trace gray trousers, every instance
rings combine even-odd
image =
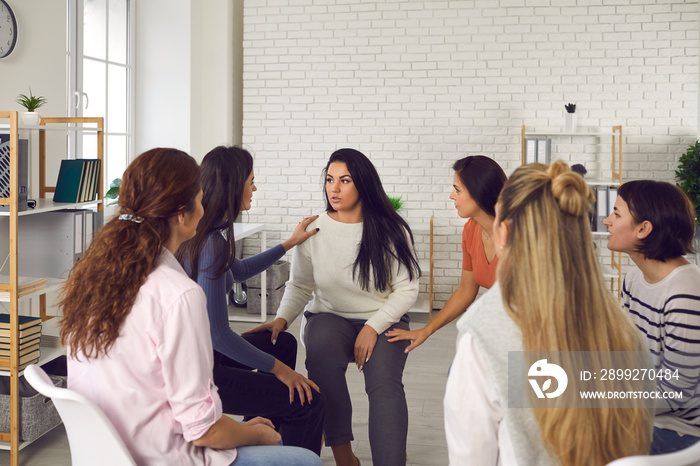
[[[348,319],[332,314],[324,313],[314,314],[306,312],[307,322],[304,333],[308,377],[317,384],[326,398],[326,411],[324,425],[325,442],[327,446],[341,445],[354,439],[352,431],[352,406],[345,375],[349,363],[354,361],[354,346],[356,338],[366,321],[358,319]],[[377,466],[393,466],[406,464],[406,442],[408,426],[408,412],[402,378],[407,356],[404,350],[409,344],[408,340],[389,344],[388,339],[382,332],[379,336],[370,360],[364,366],[365,390],[369,399],[369,437],[373,462]],[[406,313],[400,322],[390,327],[409,330],[409,318]]]

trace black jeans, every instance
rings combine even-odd
[[[270,373],[255,371],[215,351],[214,358],[214,381],[218,388],[225,413],[243,416],[247,418],[258,416],[269,418],[279,430],[284,445],[303,447],[320,455],[325,405],[324,395],[313,390],[313,400],[301,405],[297,393],[293,403],[289,404],[289,388]],[[276,345],[272,345],[269,332],[243,336],[250,344],[272,355],[295,370],[297,348],[296,338],[286,332],[279,333]]]

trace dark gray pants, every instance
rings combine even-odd
[[[317,384],[326,398],[326,412],[324,424],[326,446],[342,445],[354,439],[352,432],[352,406],[345,375],[349,363],[354,361],[354,345],[356,338],[366,321],[358,319],[348,319],[329,313],[313,314],[306,312],[307,322],[304,333],[304,338],[307,356],[306,363],[309,378]],[[369,398],[369,436],[373,462],[377,466],[393,466],[406,464],[406,441],[408,426],[408,414],[402,376],[407,357],[404,351],[409,341],[390,343],[384,334],[380,334],[370,360],[364,366],[365,390]],[[409,329],[409,317],[405,314],[401,321],[389,328]]]

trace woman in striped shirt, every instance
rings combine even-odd
[[[657,372],[661,371],[662,378],[656,377],[657,389],[662,397],[656,405],[652,454],[675,451],[686,447],[700,440],[700,269],[682,256],[694,251],[692,244],[695,228],[695,210],[690,200],[677,186],[664,182],[649,180],[639,180],[623,184],[620,188],[613,212],[604,222],[608,227],[608,249],[628,254],[636,266],[626,274],[621,291],[622,304],[629,313],[652,353]],[[682,398],[673,398],[678,392],[682,393]]]

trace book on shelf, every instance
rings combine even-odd
[[[18,329],[22,330],[32,326],[41,324],[41,318],[37,317],[22,315],[18,315]],[[0,329],[6,330],[10,329],[10,318],[9,314],[4,314],[0,314]]]
[[[608,210],[607,212],[608,216],[614,212],[614,208],[618,194],[618,191],[617,187],[612,187],[612,186],[608,188],[607,198],[608,196]]]
[[[94,200],[97,192],[97,186],[96,179],[99,178],[101,163],[100,159],[63,159],[61,163],[55,189],[53,200],[55,202],[65,202],[70,203],[85,202]]]
[[[34,351],[40,350],[40,344],[38,339],[35,344],[20,348],[19,351],[20,358],[25,355]],[[0,357],[10,357],[10,348],[6,349],[0,348]]]
[[[85,202],[91,200],[92,184],[95,177],[94,174],[95,164],[100,160],[88,160],[86,163],[86,167],[83,178],[81,182],[79,198],[79,202]]]
[[[525,138],[525,164],[533,163],[537,162],[537,156],[538,140],[535,138]]]
[[[598,186],[594,188],[596,197],[591,216],[591,228],[592,232],[608,232],[607,227],[603,222],[606,218],[612,214],[614,210],[615,202],[617,198],[618,188],[615,186],[610,186],[606,187],[602,186]]]
[[[38,349],[19,357],[18,370],[22,369],[29,365],[38,361],[40,357],[40,350]],[[7,357],[0,357],[0,367],[9,367],[9,356]]]
[[[536,157],[536,163],[549,164],[551,159],[551,139],[547,138],[539,138],[537,141],[536,148],[537,152]]]
[[[18,336],[20,340],[24,338],[25,339],[30,336],[38,334],[40,337],[42,325],[34,325],[30,327],[18,331]],[[0,341],[6,340],[9,341],[10,335],[10,328],[0,329]]]
[[[44,343],[44,338],[41,333],[37,333],[31,335],[24,338],[20,338],[18,343],[19,343],[20,348],[34,345]],[[10,350],[10,338],[0,338],[0,350]]]
[[[607,212],[608,208],[608,192],[606,187],[597,187],[596,190],[597,219],[596,227],[595,231],[599,232],[603,232],[607,231],[607,226],[602,223],[607,218],[608,214]]]
[[[41,337],[41,342],[42,346],[46,347],[55,348],[62,348],[60,337],[58,336],[47,334],[43,334]]]
[[[20,277],[18,279],[18,298],[46,289],[47,285],[47,278]],[[0,284],[9,285],[9,276],[5,275],[0,275]],[[10,291],[0,291],[0,299],[6,300],[10,298]]]

